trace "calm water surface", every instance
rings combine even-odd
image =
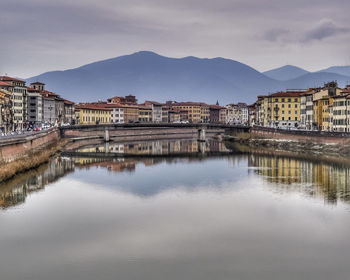
[[[181,141],[174,146],[194,146],[187,149],[189,157],[96,158],[64,157],[55,159],[49,164],[0,186],[0,279],[8,280],[117,279],[175,280],[182,279],[244,279],[288,280],[293,279],[350,280],[350,190],[350,166],[287,157],[235,154],[208,156],[193,142]],[[208,143],[205,153],[211,150],[226,152],[225,147]],[[160,146],[169,153],[170,142],[162,142]]]

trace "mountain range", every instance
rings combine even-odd
[[[139,101],[150,100],[164,101],[168,100],[185,101],[201,101],[214,104],[218,99],[221,104],[241,102],[253,103],[257,96],[291,88],[298,89],[323,86],[325,82],[337,80],[340,86],[345,86],[350,80],[350,67],[333,67],[315,72],[309,72],[303,69],[289,65],[262,73],[249,66],[234,60],[219,58],[210,59],[193,57],[177,58],[165,57],[152,52],[143,51],[132,54],[96,62],[73,69],[62,71],[47,72],[37,76],[26,79],[28,83],[38,81],[46,83],[47,89],[56,92],[65,98],[76,102],[104,100],[113,96],[124,96],[130,94],[136,95]]]

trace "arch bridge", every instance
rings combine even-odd
[[[215,124],[206,123],[190,124],[158,123],[132,123],[128,124],[110,124],[88,125],[79,125],[60,127],[60,133],[62,138],[72,138],[77,140],[92,139],[104,139],[105,141],[116,140],[128,140],[132,138],[140,140],[153,139],[158,139],[189,137],[197,137],[199,141],[205,141],[206,136],[228,133],[233,134],[250,131],[250,127],[237,125]]]

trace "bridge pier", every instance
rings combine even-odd
[[[104,140],[105,142],[109,142],[110,140],[110,136],[109,131],[107,128],[105,131]]]
[[[105,152],[107,155],[110,151],[110,146],[109,142],[106,142],[105,145]]]
[[[203,126],[202,128],[199,128],[198,131],[198,139],[196,139],[200,142],[205,142],[206,140],[206,130]]]
[[[198,141],[198,152],[202,154],[203,156],[206,152],[206,142],[202,141]]]

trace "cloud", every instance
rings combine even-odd
[[[336,36],[340,34],[346,34],[350,33],[350,28],[336,25],[332,20],[322,20],[313,28],[306,32],[304,36],[303,41],[306,42],[314,40],[318,40],[320,41],[324,39]]]
[[[268,30],[264,32],[261,38],[266,41],[274,43],[276,42],[283,43],[300,44],[311,43],[314,41],[320,41],[325,40],[329,38],[336,37],[340,35],[350,33],[350,28],[338,25],[331,20],[327,19],[322,19],[310,28],[300,31],[297,27],[293,31],[283,28],[273,28]]]
[[[269,30],[263,34],[262,38],[268,41],[275,42],[282,40],[283,42],[290,33],[290,31],[286,29],[280,28],[275,28],[270,30]]]
[[[279,66],[284,63],[287,56],[294,59],[288,63],[310,68],[307,61],[311,56],[316,58],[310,67],[316,68],[328,66],[336,62],[343,64],[344,59],[349,59],[348,50],[343,46],[350,45],[350,36],[339,36],[349,33],[348,16],[346,12],[350,7],[349,0],[311,0],[306,2],[302,0],[219,0],[215,1],[203,0],[98,0],[62,0],[58,1],[36,0],[2,0],[0,12],[0,72],[5,71],[12,75],[26,77],[52,70],[72,68],[91,62],[143,50],[151,50],[164,55],[175,57],[187,56],[214,57],[221,56],[241,61],[259,69]],[[328,55],[329,59],[316,63],[320,53]],[[328,43],[317,47],[310,43],[320,41]],[[327,38],[337,38],[334,42]],[[303,46],[302,53],[298,46]]]

